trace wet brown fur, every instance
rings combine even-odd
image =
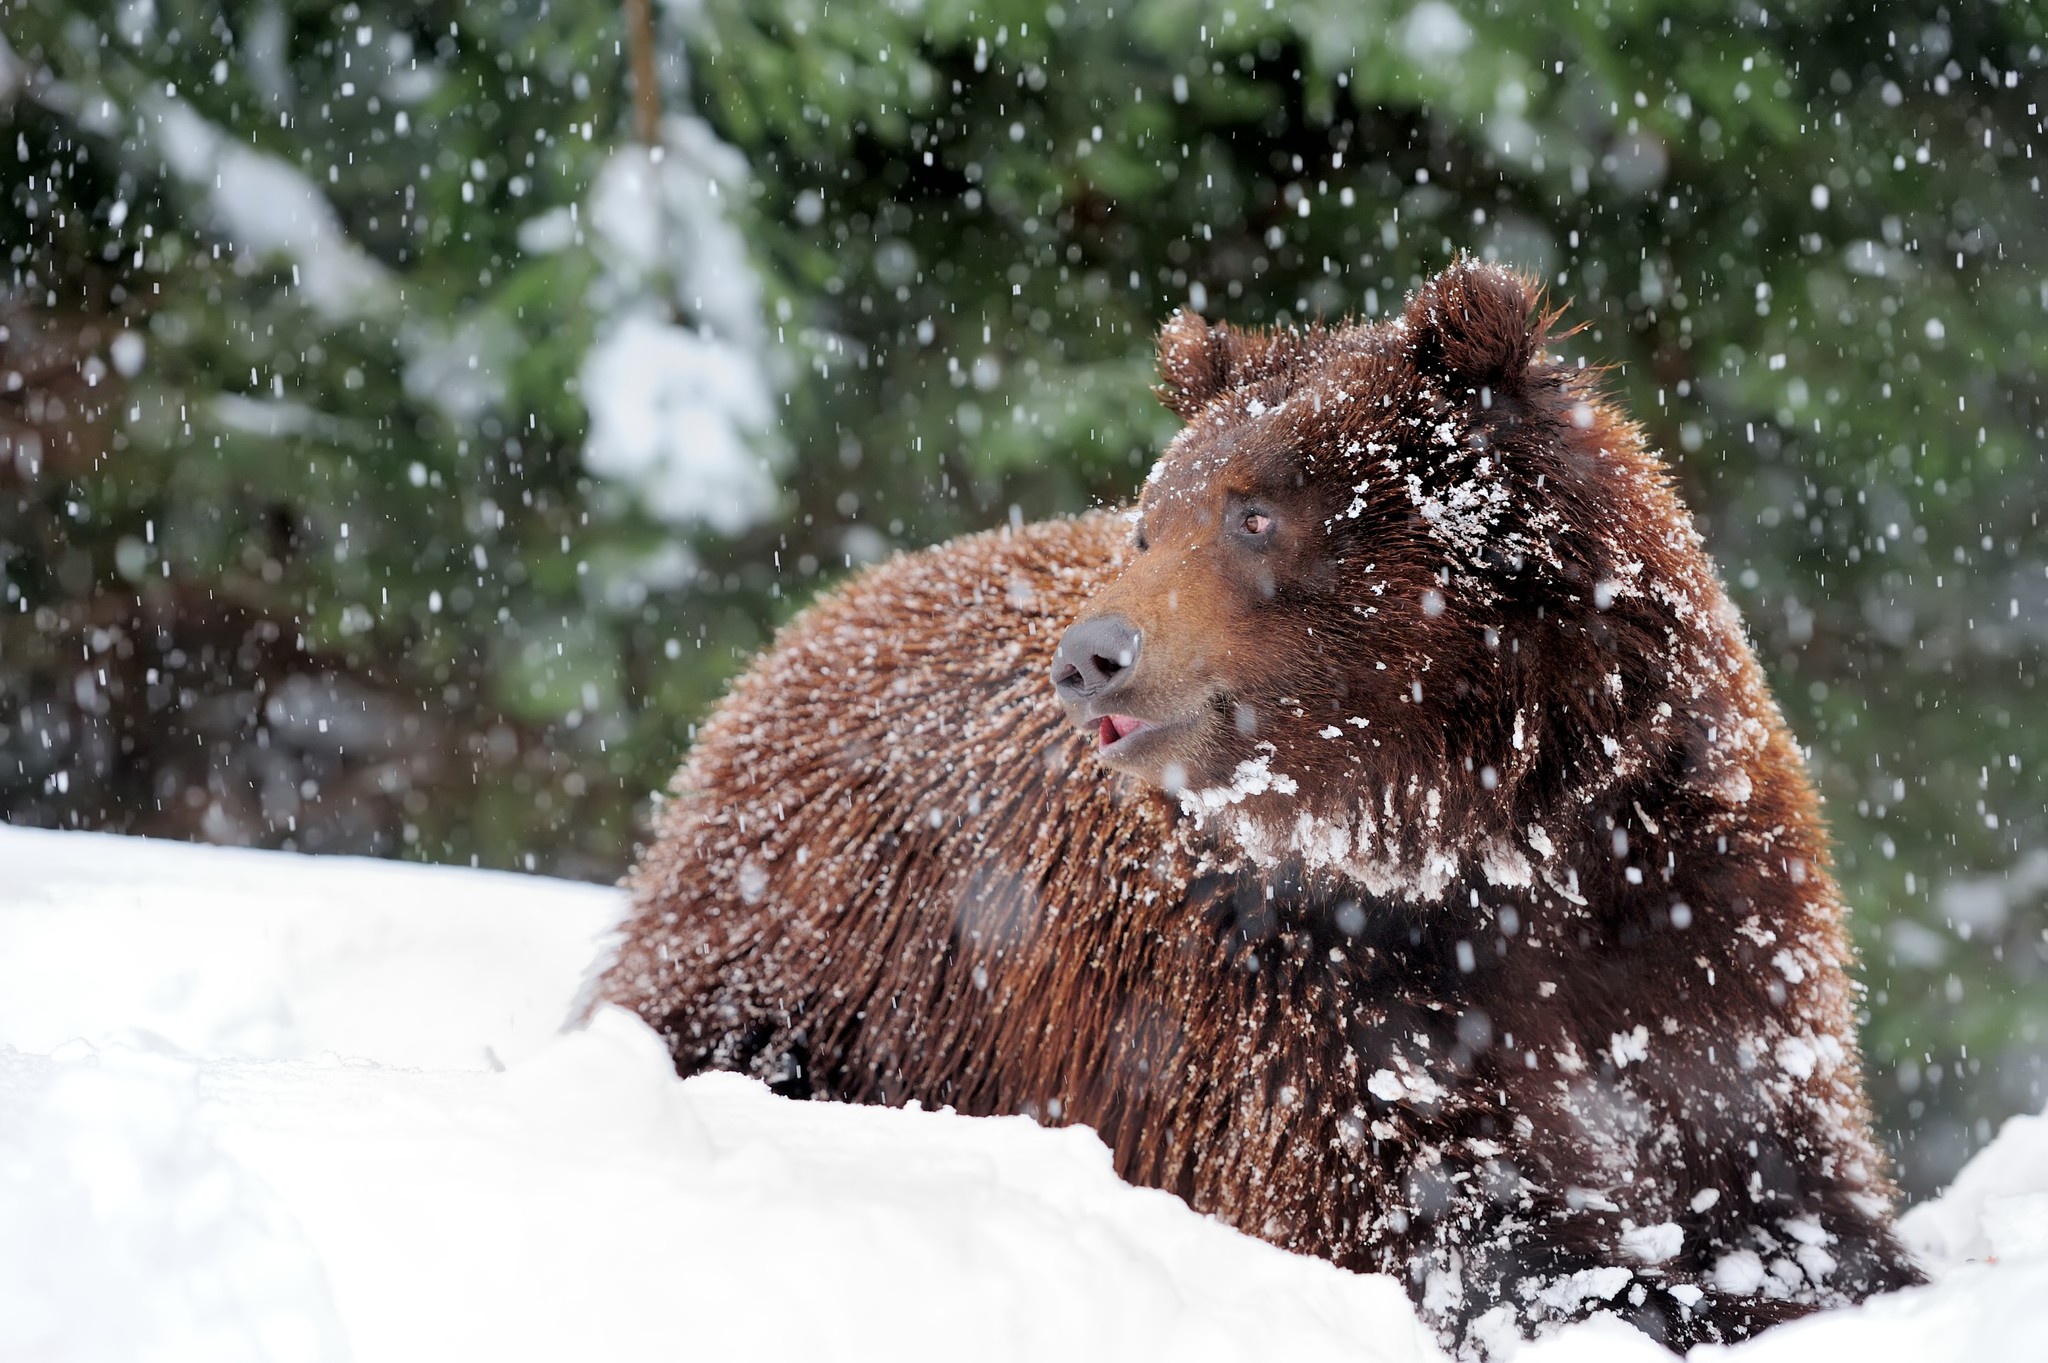
[[[1889,1230],[1890,1190],[1860,1091],[1846,940],[1815,795],[1689,519],[1636,429],[1548,344],[1525,283],[1468,263],[1430,281],[1398,323],[1251,334],[1178,315],[1161,334],[1162,397],[1188,422],[1139,502],[1144,553],[1127,517],[1104,514],[972,537],[872,569],[804,614],[735,686],[693,750],[630,884],[637,909],[599,989],[664,1034],[682,1072],[738,1068],[792,1095],[1033,1115],[1100,1131],[1122,1172],[1286,1248],[1401,1277],[1448,1343],[1476,1356],[1506,1336],[1609,1308],[1679,1348],[1918,1280]],[[1146,640],[1125,695],[1196,720],[1148,772],[1116,774],[1053,697],[1045,667],[1068,624],[1109,610],[1137,620]],[[1247,559],[1223,541],[1246,497],[1278,516],[1273,544]],[[1233,779],[1261,758],[1295,787],[1274,789]]]

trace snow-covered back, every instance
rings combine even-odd
[[[1284,1253],[1194,1214],[1169,1195],[1120,1184],[1093,1133],[1001,1119],[787,1101],[737,1076],[674,1077],[661,1043],[632,1016],[609,1010],[584,1030],[561,1031],[592,957],[624,906],[614,891],[505,875],[0,828],[0,1357],[8,1360],[1109,1357],[1437,1359],[1397,1284]],[[2022,1118],[1971,1164],[1949,1195],[1905,1220],[1939,1284],[1794,1324],[1713,1358],[2030,1359],[2048,1325],[2048,1118]],[[1626,1326],[1594,1321],[1524,1351],[1525,1360],[1651,1360],[1667,1357]]]

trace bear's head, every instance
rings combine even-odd
[[[1653,711],[1679,665],[1710,669],[1746,653],[1691,526],[1636,429],[1606,404],[1584,373],[1545,353],[1547,317],[1528,282],[1506,270],[1464,260],[1426,283],[1394,321],[1255,333],[1177,313],[1159,337],[1162,397],[1187,423],[1156,464],[1131,515],[1134,554],[1061,639],[1051,671],[1058,695],[1109,765],[1166,788],[1199,820],[1215,823],[1257,861],[1325,867],[1406,899],[1435,899],[1473,857],[1496,878],[1526,878],[1530,842],[1526,811],[1570,786],[1610,784],[1675,716]]]

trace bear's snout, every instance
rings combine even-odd
[[[1085,619],[1071,626],[1062,636],[1051,666],[1051,680],[1062,703],[1076,708],[1103,698],[1124,687],[1134,674],[1142,644],[1141,632],[1122,615],[1103,615]]]

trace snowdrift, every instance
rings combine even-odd
[[[1121,1185],[1093,1133],[1004,1119],[787,1102],[736,1076],[676,1080],[660,1044],[635,1018],[609,1010],[585,1030],[562,1032],[585,970],[624,906],[615,891],[498,874],[0,829],[0,1357],[10,1360],[386,1360],[634,1358],[1089,1358],[1437,1360],[1396,1283],[1288,1255],[1196,1215],[1166,1194]],[[1786,1327],[1714,1358],[1898,1360],[2036,1358],[2048,1333],[2048,1118],[2020,1118],[1906,1228],[1937,1284]],[[1593,1321],[1528,1348],[1523,1359],[1644,1362],[1669,1357],[1619,1323]]]

